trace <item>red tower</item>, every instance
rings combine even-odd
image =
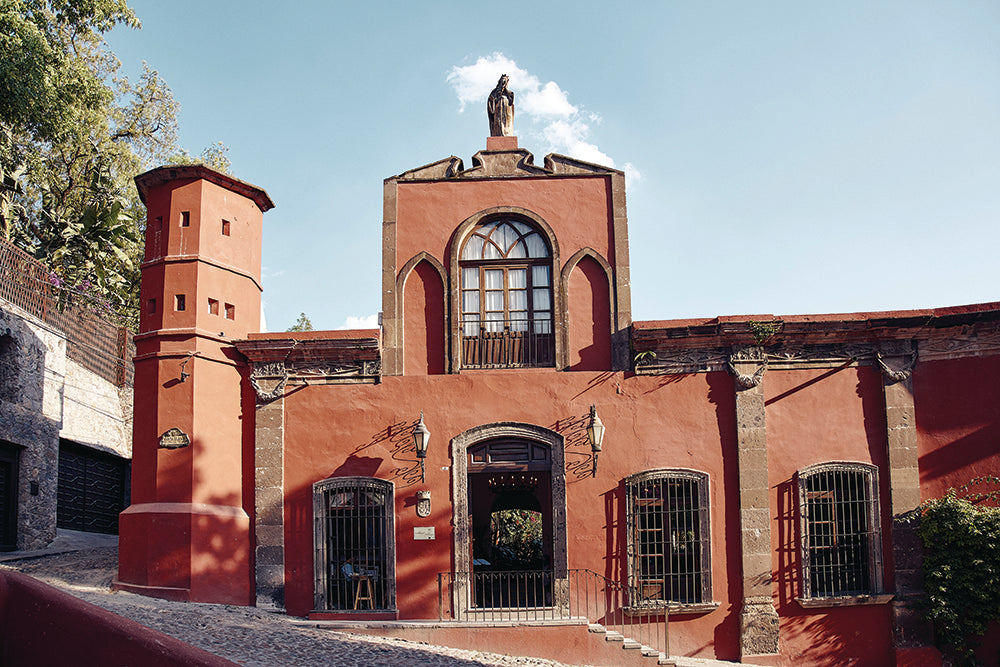
[[[158,597],[207,602],[251,604],[253,597],[250,517],[253,513],[254,422],[251,398],[244,400],[246,366],[229,342],[259,331],[262,215],[274,205],[265,191],[201,165],[161,167],[136,177],[136,185],[148,211],[145,255],[142,269],[140,332],[136,337],[135,406],[133,436],[132,504],[120,517],[120,566],[116,587]]]

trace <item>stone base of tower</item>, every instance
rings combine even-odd
[[[250,519],[240,507],[191,503],[147,503],[130,506],[119,516],[119,572],[112,588],[170,600],[230,604],[247,606],[252,605]]]

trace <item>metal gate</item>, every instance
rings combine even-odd
[[[111,534],[118,534],[118,514],[128,506],[129,460],[98,451],[61,439],[59,459],[59,476],[57,500],[57,527],[81,531]]]

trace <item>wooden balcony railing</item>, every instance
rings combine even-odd
[[[474,335],[470,335],[470,323],[463,324],[462,349],[462,368],[507,368],[530,367],[551,367],[555,364],[554,341],[550,322],[532,322],[522,321],[501,321],[484,323]],[[548,329],[548,333],[539,333],[538,329],[543,326]]]

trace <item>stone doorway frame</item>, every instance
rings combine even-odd
[[[464,578],[473,570],[470,560],[470,534],[468,496],[468,448],[484,441],[499,438],[513,438],[531,441],[548,446],[550,450],[553,590],[553,607],[563,608],[568,600],[569,585],[566,522],[565,438],[556,432],[536,425],[514,422],[497,422],[474,427],[451,439],[451,468],[453,519],[453,549],[456,578],[452,593],[453,614],[464,617],[471,611],[469,603],[469,581]]]

